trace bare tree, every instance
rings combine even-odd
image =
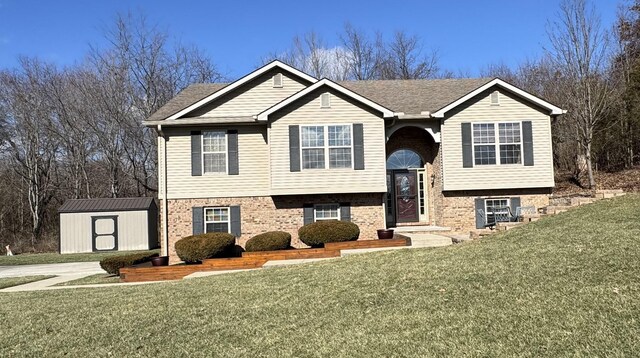
[[[382,58],[381,50],[383,46],[378,46],[381,41],[381,36],[378,32],[375,39],[371,40],[363,31],[356,29],[348,23],[344,27],[344,31],[340,36],[341,43],[348,57],[348,62],[349,78],[356,80],[369,80],[376,79],[378,76],[380,65]]]
[[[394,33],[393,40],[386,46],[385,59],[382,63],[381,67],[380,76],[383,79],[423,79],[436,77],[439,70],[438,65],[438,57],[435,51],[428,54],[423,54],[423,50],[417,35],[410,35],[403,31],[398,31]]]
[[[40,236],[42,227],[48,207],[55,194],[57,186],[57,163],[56,158],[59,151],[59,143],[48,133],[49,123],[54,115],[51,104],[45,100],[45,96],[48,66],[36,60],[21,58],[21,70],[11,73],[7,72],[0,74],[1,102],[9,119],[7,129],[8,134],[7,138],[13,169],[25,184],[27,191],[27,199],[31,217],[31,226],[30,235],[33,248]]]
[[[565,0],[561,3],[557,21],[551,23],[548,34],[552,46],[549,52],[556,68],[561,72],[561,80],[568,85],[563,105],[569,110],[567,117],[575,126],[577,138],[584,155],[590,188],[595,188],[595,183],[592,165],[592,146],[595,128],[603,119],[610,103],[609,96],[613,94],[613,86],[608,78],[607,69],[609,57],[609,35],[607,31],[601,28],[600,19],[592,6],[588,4],[586,0]]]

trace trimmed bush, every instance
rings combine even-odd
[[[289,233],[281,231],[271,231],[255,236],[248,240],[245,246],[247,252],[258,251],[266,251],[281,250],[289,248],[291,243],[291,236]]]
[[[232,234],[215,232],[213,233],[207,233],[190,236],[178,240],[175,245],[176,252],[180,259],[187,263],[195,263],[210,258],[224,256],[229,256],[233,251],[235,244],[235,238]]]
[[[350,222],[333,220],[328,220],[324,221],[320,221],[306,225],[300,228],[298,232],[299,238],[302,242],[312,247],[323,247],[325,243],[334,242],[354,241],[358,239],[360,233],[359,228],[356,224]]]
[[[115,275],[119,275],[119,270],[124,267],[132,266],[138,264],[150,261],[154,257],[159,255],[156,253],[138,253],[134,254],[126,254],[108,257],[100,261],[101,268],[110,274]]]

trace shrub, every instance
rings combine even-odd
[[[233,235],[226,233],[215,232],[213,233],[207,233],[190,236],[178,240],[175,245],[176,252],[180,259],[187,263],[193,263],[218,256],[222,256],[229,255],[233,250],[235,243],[235,238]]]
[[[108,257],[100,261],[101,268],[110,274],[115,275],[119,275],[119,271],[121,268],[131,266],[149,261],[154,257],[159,255],[156,253],[136,253],[134,254],[126,254]]]
[[[291,243],[291,236],[289,233],[281,231],[271,231],[255,236],[248,240],[245,246],[247,252],[256,251],[264,251],[281,250],[289,248]]]
[[[358,239],[360,233],[359,228],[356,224],[350,222],[333,220],[329,220],[325,221],[320,221],[306,225],[300,228],[298,232],[300,241],[312,247],[322,247],[326,243],[333,242],[354,241]]]

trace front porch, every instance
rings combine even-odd
[[[400,123],[387,129],[388,133],[386,147],[387,159],[386,164],[387,172],[386,176],[387,190],[385,206],[386,227],[427,226],[432,226],[440,224],[437,213],[440,205],[439,197],[441,190],[439,155],[439,132],[428,126],[419,124],[411,125]]]

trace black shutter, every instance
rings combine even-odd
[[[477,198],[476,200],[475,198],[475,214],[476,228],[480,229],[484,228],[486,223],[485,200],[481,198]]]
[[[289,125],[289,142],[290,164],[290,172],[296,172],[300,171],[300,145],[299,130],[299,126],[295,125]]]
[[[201,234],[204,233],[204,211],[203,207],[192,207],[192,219],[193,235]]]
[[[533,166],[534,164],[533,148],[532,131],[532,121],[523,121],[522,124],[523,146],[523,160],[524,166]]]
[[[303,224],[306,225],[310,224],[314,222],[314,208],[313,204],[304,204],[303,207]]]
[[[240,237],[241,235],[241,215],[240,206],[230,206],[230,222],[231,228],[230,230],[232,235],[236,237]]]
[[[350,203],[340,203],[340,220],[343,221],[351,221]]]
[[[463,168],[469,168],[473,167],[472,138],[471,123],[462,123],[461,129],[462,143]]]
[[[364,155],[363,124],[357,124],[353,124],[354,158],[354,170],[365,170]]]
[[[227,133],[228,139],[227,137],[228,143],[228,175],[239,175],[238,145],[238,130],[228,130]]]
[[[512,213],[514,216],[516,212],[516,208],[521,207],[521,202],[520,197],[511,197],[510,200],[510,208],[512,212]]]
[[[201,145],[202,137],[200,131],[191,131],[191,162],[192,176],[202,176],[202,158]]]

